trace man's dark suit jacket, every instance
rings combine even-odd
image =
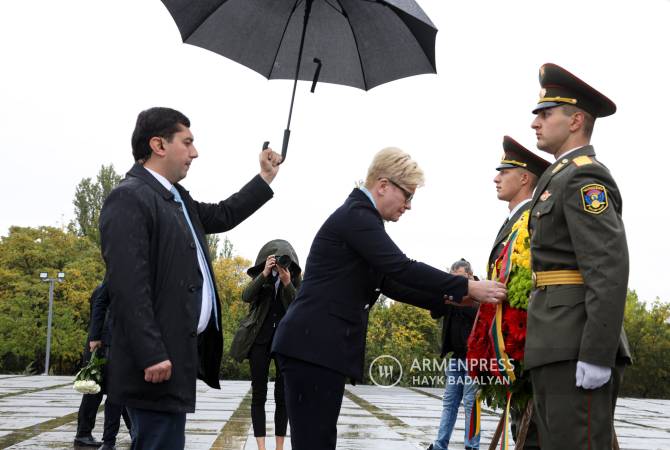
[[[86,346],[88,347],[90,341],[102,341],[102,346],[107,347],[111,342],[110,324],[108,320],[110,301],[109,294],[105,280],[93,291],[90,301],[91,310],[90,311],[90,317],[88,339]]]
[[[278,326],[272,348],[274,352],[329,368],[355,380],[363,380],[364,353],[369,311],[380,293],[401,301],[428,309],[442,307],[444,294],[452,295],[455,301],[459,301],[467,292],[467,278],[454,276],[422,263],[411,260],[400,250],[386,233],[382,218],[367,196],[358,189],[354,189],[343,205],[328,218],[316,235],[307,260],[304,280],[295,300]]]
[[[194,412],[196,379],[200,377],[211,387],[219,388],[218,376],[223,346],[220,307],[217,292],[216,313],[219,322],[217,331],[213,315],[206,330],[198,337],[197,326],[201,308],[203,278],[198,266],[196,244],[180,205],[163,185],[142,166],[136,164],[107,198],[100,214],[101,246],[107,269],[107,276],[112,312],[112,342],[109,353],[108,396],[115,403],[142,409],[172,412]],[[256,176],[236,194],[217,204],[195,202],[181,185],[176,185],[186,206],[200,245],[204,250],[210,272],[212,270],[204,234],[225,232],[244,220],[272,197],[272,190],[260,176]],[[167,359],[173,363],[172,374],[170,381],[155,384],[144,382],[144,369]]]

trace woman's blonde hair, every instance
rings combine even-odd
[[[365,185],[368,189],[372,188],[375,182],[381,178],[387,178],[407,189],[414,189],[424,185],[424,174],[422,170],[409,154],[398,148],[392,147],[388,147],[381,150],[375,155],[371,164],[368,169]]]

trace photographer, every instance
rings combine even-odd
[[[248,357],[250,366],[252,383],[252,398],[251,413],[254,432],[259,450],[265,450],[265,404],[267,397],[267,386],[269,369],[271,358],[270,351],[275,330],[295,296],[300,283],[301,270],[296,253],[291,245],[286,240],[272,240],[263,246],[257,257],[255,266],[246,271],[252,279],[243,290],[242,300],[250,304],[249,314],[242,322],[231,344],[231,356],[240,362]],[[283,449],[288,419],[284,399],[284,387],[282,378],[275,359],[276,380],[274,394],[276,407],[274,416],[275,424],[276,448]]]

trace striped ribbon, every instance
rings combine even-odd
[[[503,378],[505,384],[509,384],[515,381],[515,377],[513,369],[513,365],[505,351],[505,346],[502,329],[503,304],[498,304],[496,308],[496,315],[491,327],[490,334],[494,351],[496,356],[497,364],[496,363],[498,375]]]
[[[505,284],[508,282],[512,267],[512,255],[517,236],[518,236],[518,229],[509,235],[508,240],[495,264],[498,269],[496,272],[498,281]]]
[[[502,330],[502,319],[504,308],[504,304],[498,304],[496,307],[496,313],[489,332],[495,356],[498,363],[498,374],[507,385],[515,381],[515,377],[512,364],[508,356],[505,351],[505,345]],[[509,237],[502,251],[495,264],[497,280],[505,284],[508,282],[512,267],[512,256],[514,247],[518,234],[518,228]]]
[[[509,432],[508,434],[510,412],[511,398],[512,393],[509,390],[507,393],[507,402],[504,414],[504,420],[500,444],[500,450],[509,450]]]
[[[480,402],[481,390],[478,390],[476,395],[474,401],[470,415],[470,419],[468,436],[467,440],[471,440],[480,434],[481,416],[481,406]]]

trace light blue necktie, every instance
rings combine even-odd
[[[214,286],[213,280],[208,267],[205,255],[195,232],[185,205],[177,189],[173,185],[170,191],[174,196],[174,201],[180,203],[185,217],[191,231],[197,249],[199,262],[201,260],[201,265],[204,269],[203,278],[203,282],[208,283],[211,295],[212,311],[213,312],[217,331],[219,330]]]

